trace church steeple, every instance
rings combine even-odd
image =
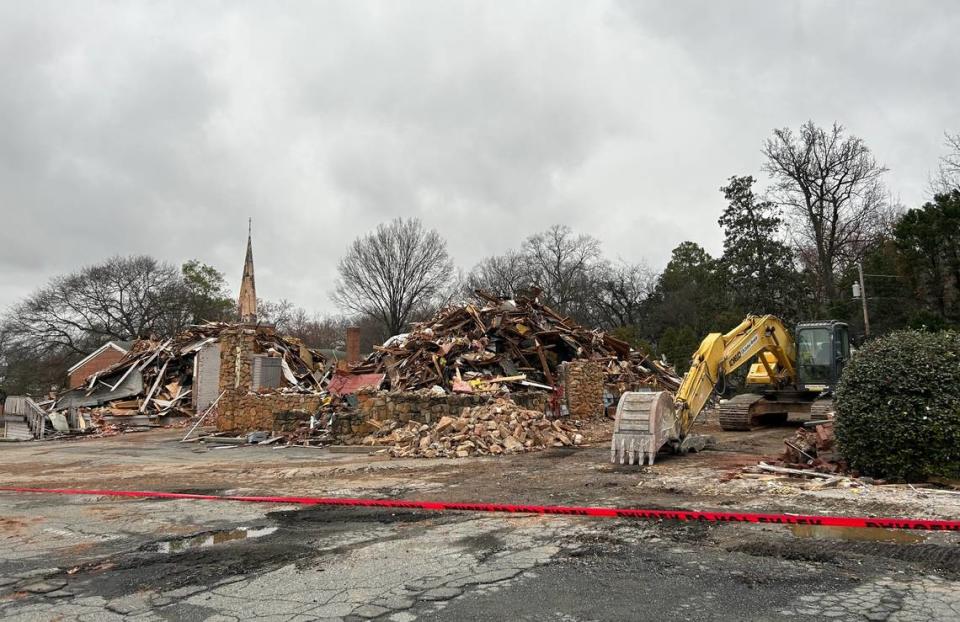
[[[248,223],[248,237],[244,267],[238,303],[238,312],[241,322],[246,323],[257,323],[257,301],[255,285],[252,246],[252,217]]]

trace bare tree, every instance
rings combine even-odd
[[[477,289],[482,289],[506,297],[512,297],[527,293],[535,278],[534,271],[525,255],[515,250],[509,250],[506,254],[486,258],[475,265],[465,279],[464,288],[466,294],[470,294]]]
[[[818,281],[818,300],[821,305],[828,305],[837,299],[835,275],[859,258],[875,237],[888,201],[882,178],[887,169],[878,163],[862,139],[846,135],[843,127],[835,122],[830,129],[819,128],[811,121],[803,125],[797,134],[787,128],[775,130],[772,137],[765,142],[763,152],[767,159],[763,169],[773,178],[772,196],[792,215],[794,241],[800,248],[799,256],[811,258]]]
[[[425,230],[418,219],[396,219],[388,223],[379,225],[375,231],[355,240],[338,264],[339,278],[332,299],[344,309],[358,314],[377,318],[391,334],[402,332],[417,309],[431,305],[436,299],[449,291],[448,285],[457,276],[447,252],[446,243],[435,230]]]
[[[585,320],[584,309],[594,291],[596,268],[602,259],[600,241],[586,234],[577,235],[566,225],[554,225],[545,231],[529,237],[523,244],[521,252],[528,263],[534,282],[542,289],[545,301],[561,313]]]
[[[936,194],[946,194],[954,190],[960,190],[960,132],[955,134],[945,133],[945,143],[948,153],[940,158],[937,175],[931,182],[931,190]]]
[[[622,261],[612,264],[604,264],[598,273],[599,283],[596,296],[591,300],[595,306],[598,323],[605,328],[611,329],[621,327],[640,324],[643,304],[653,290],[656,282],[656,274],[644,263],[630,264]]]
[[[152,334],[169,335],[183,327],[191,318],[190,297],[179,270],[175,267],[146,256],[117,257],[68,275],[53,278],[50,283],[11,308],[5,315],[3,323],[8,340],[38,353],[64,352],[84,355],[110,339],[131,339]]]
[[[346,328],[350,324],[347,319],[341,316],[322,317],[294,304],[285,298],[276,302],[261,300],[257,300],[258,316],[261,321],[273,324],[278,332],[284,336],[296,338],[302,341],[306,346],[314,348],[344,349]]]
[[[304,310],[298,308],[290,301],[285,298],[275,301],[268,300],[257,298],[257,318],[259,322],[267,324],[272,324],[280,334],[286,335],[291,334],[290,331],[294,316],[297,312],[306,313]]]

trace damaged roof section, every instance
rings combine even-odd
[[[324,373],[324,357],[318,352],[305,347],[295,339],[280,337],[272,327],[264,325],[250,326],[213,322],[190,327],[172,338],[164,340],[148,339],[135,342],[128,353],[117,363],[88,377],[83,387],[61,395],[55,408],[108,406],[113,411],[133,411],[149,415],[179,414],[189,417],[195,413],[193,394],[196,389],[197,355],[208,346],[218,345],[223,332],[231,329],[252,331],[258,351],[281,360],[283,390],[306,393],[323,391],[328,380]]]

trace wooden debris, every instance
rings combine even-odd
[[[756,467],[760,470],[779,474],[794,475],[806,477],[814,477],[831,479],[834,477],[829,474],[821,473],[811,470],[807,470],[779,467],[768,464],[764,462],[760,462]]]
[[[387,374],[387,389],[394,391],[411,391],[438,386],[448,392],[494,391],[505,385],[552,390],[558,381],[560,364],[569,361],[587,359],[606,365],[609,382],[625,387],[640,384],[676,391],[681,381],[673,370],[634,351],[628,344],[601,331],[588,329],[560,315],[534,298],[504,299],[478,289],[476,303],[447,307],[436,314],[431,321],[414,324],[409,333],[393,337],[379,347],[364,361],[350,368],[353,374]]]
[[[191,399],[196,355],[206,345],[217,342],[223,330],[236,329],[236,325],[220,322],[191,326],[174,337],[165,340],[143,339],[136,341],[127,354],[115,364],[90,376],[85,384],[89,396],[97,386],[106,386],[116,390],[135,369],[142,374],[145,391],[139,397],[125,397],[92,409],[89,413],[115,417],[139,414],[154,418],[164,415],[190,417],[194,415]],[[297,339],[280,337],[271,327],[257,326],[253,330],[257,350],[281,357],[283,377],[287,384],[281,391],[310,393],[324,391],[327,380],[323,373],[324,358],[320,353],[304,347]]]

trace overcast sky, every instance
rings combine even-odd
[[[924,201],[928,177],[943,151],[943,131],[960,131],[960,6],[955,1],[905,1],[501,2],[359,2],[47,2],[9,0],[0,4],[0,308],[13,302],[56,275],[116,254],[144,253],[176,263],[195,257],[225,272],[233,289],[239,287],[248,215],[253,217],[258,294],[324,312],[335,311],[328,297],[338,259],[351,239],[395,216],[417,216],[445,237],[457,265],[468,270],[479,258],[517,246],[524,237],[557,222],[600,238],[609,256],[662,268],[675,244],[689,238],[715,253],[722,245],[716,219],[724,205],[718,189],[731,174],[760,174],[762,141],[777,127],[838,121],[863,138],[889,169],[888,186],[909,207]]]

